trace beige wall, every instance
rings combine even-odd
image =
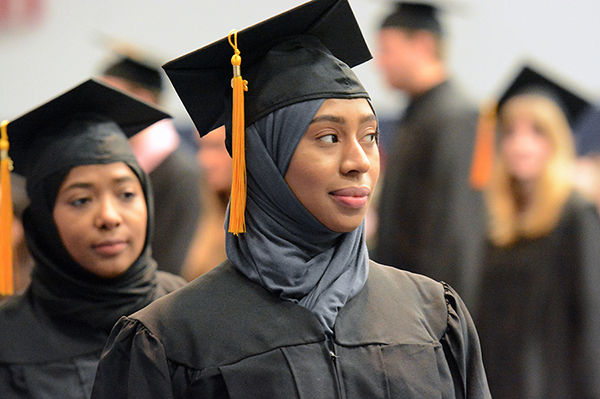
[[[116,36],[146,47],[166,61],[225,36],[233,28],[242,28],[301,3],[295,0],[0,0],[12,4],[14,9],[9,17],[0,15],[0,118],[13,118],[93,74],[107,53],[95,39],[101,34]],[[600,27],[600,3],[593,0],[573,0],[566,3],[561,0],[452,0],[453,9],[445,18],[451,39],[449,62],[457,77],[474,100],[480,100],[501,90],[521,56],[529,55],[568,77],[594,97],[600,98]],[[384,88],[373,63],[369,62],[356,70],[371,94],[381,116],[395,113],[399,107],[398,96]],[[349,0],[372,49],[376,50],[376,27],[390,2],[385,0]],[[29,23],[21,16],[23,5],[29,2],[41,5],[41,14],[37,23]],[[175,95],[170,93],[167,107],[176,115],[186,115]]]

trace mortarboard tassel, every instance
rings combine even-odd
[[[494,149],[496,122],[496,104],[489,104],[482,107],[479,115],[471,168],[470,179],[471,186],[477,190],[481,190],[485,188],[491,178],[494,158]]]
[[[235,52],[231,59],[233,70],[232,86],[233,90],[232,119],[232,143],[233,175],[231,197],[229,232],[237,235],[246,231],[245,224],[246,190],[245,136],[244,95],[244,91],[248,91],[247,81],[243,80],[241,74],[241,61],[240,52],[237,46],[237,30],[232,30],[229,34],[228,39]]]
[[[8,155],[9,145],[7,130],[8,121],[4,120],[1,124],[0,128],[1,132],[0,141],[0,295],[12,295],[14,291],[12,256],[12,237],[13,209],[11,192],[10,171],[12,168],[12,164]]]

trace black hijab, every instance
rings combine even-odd
[[[111,328],[120,317],[137,311],[155,299],[157,287],[155,262],[152,258],[149,244],[151,239],[153,215],[153,206],[149,179],[139,166],[130,148],[126,137],[116,123],[95,116],[83,115],[72,120],[66,125],[60,138],[42,145],[27,180],[27,190],[31,203],[25,211],[23,221],[27,243],[36,262],[32,275],[32,282],[24,295],[11,298],[3,307],[0,316],[0,362],[36,362],[57,360],[100,351]],[[71,257],[62,243],[52,215],[56,197],[61,184],[71,169],[80,165],[107,164],[124,161],[140,180],[148,210],[148,224],[144,247],[140,256],[125,273],[115,278],[103,279],[86,270]]]

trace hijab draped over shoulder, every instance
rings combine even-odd
[[[250,126],[246,130],[247,191],[246,220],[247,232],[239,235],[227,234],[226,243],[227,256],[238,269],[251,280],[263,286],[281,298],[295,302],[313,312],[328,333],[332,333],[338,311],[346,302],[360,291],[366,281],[368,273],[368,252],[366,247],[364,222],[354,231],[347,233],[334,232],[317,220],[297,199],[287,184],[284,178],[295,150],[313,118],[325,100],[318,99],[298,103],[276,110]],[[228,225],[229,209],[226,224]]]

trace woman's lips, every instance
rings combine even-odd
[[[109,257],[118,255],[125,250],[126,246],[127,246],[127,242],[123,240],[113,240],[109,241],[105,241],[100,243],[93,246],[94,250],[99,254],[103,256]]]
[[[370,193],[370,189],[363,187],[351,187],[347,188],[341,189],[330,192],[330,195],[337,201],[343,205],[351,208],[358,209],[363,208],[367,204],[369,195]]]

